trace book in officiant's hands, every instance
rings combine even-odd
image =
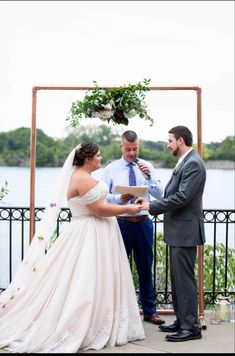
[[[124,194],[128,194],[139,197],[143,197],[147,194],[148,190],[148,187],[146,186],[131,186],[117,185],[114,190],[115,192],[123,195]]]

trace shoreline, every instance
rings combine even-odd
[[[204,161],[207,170],[208,169],[215,169],[234,170],[235,168],[235,163],[234,161],[224,160],[211,160],[207,161]],[[173,169],[173,167],[166,167],[165,165],[165,161],[158,161],[158,162],[149,160],[151,161],[148,161],[155,167],[153,168]],[[9,166],[3,165],[0,164],[0,168],[4,167],[9,168],[30,168],[30,166],[28,165]],[[63,166],[45,166],[41,167],[36,167],[36,169],[39,168],[39,169],[44,168],[60,168]],[[108,163],[111,163],[111,161],[108,162],[101,165],[103,169]]]
[[[234,161],[230,161],[226,160],[224,161],[216,160],[206,161],[205,164],[207,169],[228,169],[232,170],[235,169],[235,163]]]
[[[210,160],[208,161],[204,161],[207,170],[208,169],[213,169],[230,170],[234,170],[235,168],[235,163],[234,161],[224,160]],[[164,167],[164,161],[161,161],[157,162],[151,161],[152,165],[153,163],[154,168],[170,168],[168,167]]]

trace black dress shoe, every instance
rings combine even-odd
[[[167,335],[166,338],[167,341],[175,342],[179,342],[191,340],[201,339],[202,337],[201,332],[200,330],[192,332],[192,331],[184,329],[180,329],[176,334]]]
[[[173,324],[167,325],[160,325],[159,328],[161,331],[166,332],[178,332],[180,330],[180,326],[178,322],[175,321]]]

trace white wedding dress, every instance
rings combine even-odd
[[[0,348],[4,347],[11,352],[28,353],[74,353],[80,350],[94,349],[99,350],[105,347],[112,347],[116,345],[122,345],[130,341],[145,339],[143,327],[139,312],[131,273],[120,231],[115,217],[99,217],[91,213],[86,205],[106,196],[108,191],[104,183],[98,182],[96,186],[82,197],[77,196],[69,200],[68,204],[72,214],[72,220],[45,255],[41,263],[34,266],[30,283],[30,287],[22,291],[20,286],[8,301],[0,303]]]

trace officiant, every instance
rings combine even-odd
[[[136,215],[129,216],[125,214],[116,217],[120,228],[128,257],[129,257],[133,251],[133,255],[137,270],[139,282],[139,298],[140,306],[143,311],[143,320],[158,325],[165,324],[164,320],[160,318],[157,312],[153,282],[153,275],[152,271],[153,259],[153,225],[152,221],[149,217],[148,211],[141,211]],[[139,140],[135,131],[127,130],[122,134],[121,138],[120,149],[123,156],[119,159],[114,161],[106,166],[103,171],[102,178],[108,186],[109,192],[107,199],[108,203],[125,204],[131,204],[135,201],[137,197],[129,193],[121,194],[116,192],[116,186],[147,186],[146,200],[150,201],[152,197],[159,200],[163,194],[163,188],[161,183],[157,176],[152,164],[142,159],[138,159],[139,149]]]

